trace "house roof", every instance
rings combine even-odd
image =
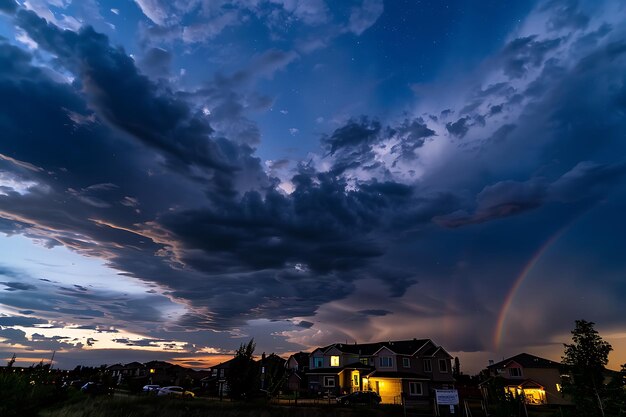
[[[513,362],[519,364],[523,368],[561,368],[562,364],[550,360],[525,353],[522,353],[504,360],[494,364],[487,367],[489,369],[505,368]]]
[[[523,379],[502,378],[500,377],[503,382],[505,386],[511,387],[528,388],[537,388],[544,389],[544,386],[534,380],[530,379]],[[480,383],[479,386],[484,385],[495,379],[492,377]]]
[[[229,359],[228,361],[222,362],[209,368],[210,369],[225,369],[230,368],[230,366],[232,362],[235,358],[231,358],[233,359]]]
[[[414,339],[410,340],[388,341],[383,342],[352,344],[345,344],[339,343],[323,348],[325,352],[333,346],[342,352],[367,356],[376,354],[381,349],[385,347],[397,354],[412,355],[431,340],[429,339]]]
[[[289,358],[293,358],[297,363],[300,367],[308,366],[309,364],[309,358],[310,354],[306,352],[299,352],[294,354]]]
[[[138,362],[130,362],[132,363],[125,364],[124,367],[126,369],[130,369],[143,368],[144,366],[144,365]]]
[[[402,379],[411,379],[426,380],[430,380],[431,378],[425,375],[416,373],[408,372],[380,371],[376,370],[367,375],[370,378],[379,378]]]

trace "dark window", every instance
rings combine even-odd
[[[422,383],[418,382],[409,382],[409,392],[411,396],[423,395]]]
[[[509,375],[512,377],[521,377],[522,375],[521,368],[509,368]]]
[[[407,357],[403,358],[403,367],[407,367],[406,368],[410,367],[410,358],[405,358]]]
[[[447,373],[448,371],[448,361],[445,359],[439,359],[439,371],[443,373]]]
[[[424,372],[432,373],[432,363],[430,359],[424,359]]]

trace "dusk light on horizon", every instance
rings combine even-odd
[[[257,352],[284,356],[328,345],[430,339],[460,361],[462,371],[473,375],[495,361],[525,352],[560,362],[575,320],[589,320],[613,347],[607,367],[617,369],[626,362],[626,220],[626,2],[618,0],[342,0],[27,0],[0,0],[0,361],[26,366],[53,358],[55,368],[160,360],[200,370],[231,358],[239,346],[254,338]]]

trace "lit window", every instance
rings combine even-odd
[[[424,372],[432,373],[432,363],[430,359],[424,359],[424,364],[423,362],[424,368]]]
[[[339,365],[339,356],[331,356],[331,358],[330,363],[331,367],[338,367]]]
[[[448,363],[446,359],[439,359],[439,371],[443,373],[447,373],[448,371]]]
[[[521,377],[522,375],[521,368],[520,368],[512,367],[514,368],[509,368],[509,375],[512,377]]]
[[[380,357],[380,367],[392,367],[392,357]]]
[[[410,367],[410,358],[405,358],[407,357],[403,358],[403,367],[407,368]]]
[[[335,377],[333,376],[325,376],[323,380],[324,387],[335,387]]]
[[[323,358],[321,357],[315,357],[314,360],[314,365],[313,363],[314,368],[319,368],[323,367]]]
[[[420,382],[409,382],[409,391],[410,395],[414,396],[423,395],[422,383]]]
[[[562,389],[561,384],[557,383],[556,386],[556,390],[559,392],[561,392]]]
[[[360,362],[365,365],[369,365],[369,359],[367,358],[360,358]]]

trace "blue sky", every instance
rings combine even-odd
[[[25,364],[56,351],[60,367],[159,358],[199,367],[227,357],[241,342],[254,337],[261,351],[287,353],[336,342],[430,337],[458,356],[467,371],[478,371],[489,360],[526,351],[558,360],[575,319],[595,320],[602,334],[616,347],[611,364],[625,363],[626,323],[618,312],[624,295],[624,239],[626,98],[624,5],[618,1],[510,1],[255,0],[1,1],[0,12],[0,243],[0,357],[16,352]]]

